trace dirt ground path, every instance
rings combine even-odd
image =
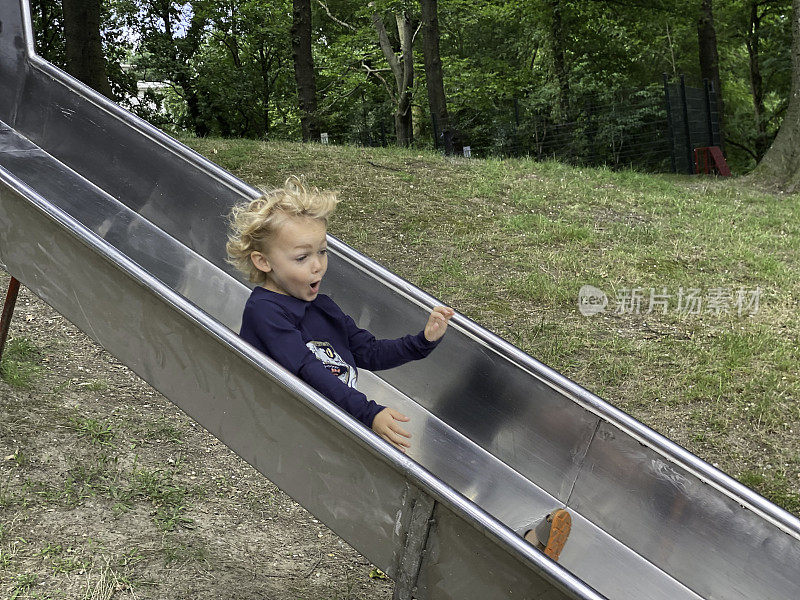
[[[391,598],[392,584],[366,560],[271,483],[38,298],[22,288],[14,317],[3,368],[17,378],[14,386],[0,379],[0,598],[191,599],[357,600]],[[9,277],[0,271],[3,298]]]

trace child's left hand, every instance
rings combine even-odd
[[[454,314],[454,310],[448,307],[438,306],[433,309],[424,330],[424,337],[430,342],[438,341],[444,334],[448,326],[448,322]]]

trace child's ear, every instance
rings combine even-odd
[[[261,253],[257,251],[253,251],[250,255],[251,260],[255,267],[260,271],[267,273],[272,270],[270,265],[266,257]]]

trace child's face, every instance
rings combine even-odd
[[[313,301],[318,294],[321,280],[327,269],[328,260],[327,255],[326,226],[325,222],[305,217],[289,217],[281,224],[265,253],[255,252],[251,253],[251,259],[256,267],[266,274],[267,279],[263,285],[266,289],[307,301]]]

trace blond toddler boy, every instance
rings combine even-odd
[[[227,246],[229,261],[246,274],[256,286],[245,306],[240,336],[301,378],[401,451],[408,448],[411,435],[399,424],[410,419],[396,410],[376,404],[356,389],[359,368],[378,370],[391,368],[426,356],[439,344],[455,311],[441,305],[433,309],[423,330],[416,334],[390,340],[378,340],[367,331],[358,327],[328,296],[320,293],[320,286],[327,269],[327,220],[338,202],[334,194],[307,188],[293,176],[287,180],[283,188],[271,191],[252,201],[234,208],[231,214],[231,232]]]

